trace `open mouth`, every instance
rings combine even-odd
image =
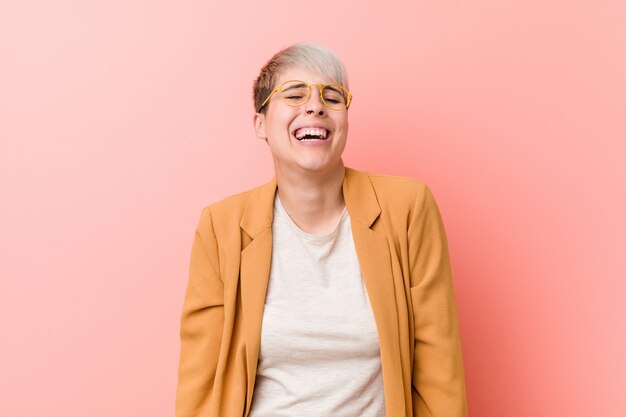
[[[293,136],[300,141],[319,141],[326,140],[332,135],[331,131],[324,128],[314,127],[306,127],[297,129],[293,132]]]

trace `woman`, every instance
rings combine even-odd
[[[181,350],[176,407],[176,417],[314,417],[414,416],[456,417],[467,416],[463,365],[445,232],[434,197],[425,183],[410,178],[367,173],[344,166],[341,156],[348,136],[348,110],[351,101],[345,69],[333,53],[321,45],[300,43],[280,51],[263,67],[254,85],[254,124],[257,136],[266,142],[274,159],[275,175],[270,182],[213,204],[203,209],[192,248],[189,280],[181,320]]]

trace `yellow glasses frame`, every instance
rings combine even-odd
[[[338,84],[310,84],[304,81],[300,80],[289,80],[282,83],[279,87],[274,88],[259,108],[258,113],[265,106],[270,99],[274,93],[280,92],[283,86],[288,83],[295,82],[299,82],[307,86],[308,86],[308,97],[303,103],[298,105],[293,105],[286,102],[284,103],[292,107],[300,107],[306,104],[310,100],[311,96],[311,87],[316,86],[319,88],[319,95],[322,102],[325,106],[332,110],[337,111],[344,111],[344,109],[338,109],[330,107],[326,102],[323,97],[323,89],[330,86],[337,87],[341,90],[347,92],[347,100],[345,106],[345,110],[348,109],[352,100],[352,94],[344,87]]]

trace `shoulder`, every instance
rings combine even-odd
[[[406,176],[394,175],[363,171],[358,171],[361,175],[365,175],[369,180],[381,206],[387,206],[391,205],[395,207],[404,206],[413,206],[426,198],[432,197],[431,191],[427,184],[421,179]]]
[[[420,179],[404,176],[367,172],[366,174],[377,193],[409,193],[413,194],[423,192],[423,189],[427,187],[425,183]]]
[[[367,178],[373,190],[384,221],[389,227],[404,230],[411,224],[417,224],[423,221],[440,221],[438,205],[430,188],[422,179],[405,176],[384,174],[371,172],[356,171],[363,178]]]
[[[243,212],[243,210],[253,189],[252,189],[228,196],[207,205],[202,209],[203,214],[209,215],[214,218],[220,218],[228,215],[231,217],[239,212]]]
[[[203,207],[201,211],[201,223],[208,223],[226,228],[236,226],[238,227],[250,199],[257,190],[260,191],[263,187],[267,187],[268,184],[263,184],[235,194],[217,200]]]

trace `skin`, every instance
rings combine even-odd
[[[274,163],[277,185],[277,193],[285,209],[295,223],[304,231],[314,235],[325,235],[333,231],[345,206],[342,189],[345,170],[342,154],[346,145],[348,130],[348,111],[334,111],[326,107],[320,99],[318,86],[313,86],[309,101],[302,107],[292,107],[287,105],[276,92],[267,104],[266,114],[256,113],[253,118],[256,135],[267,143],[270,149]],[[299,142],[292,133],[296,128],[312,124],[322,125],[333,132],[323,146],[308,146]],[[301,67],[287,68],[281,73],[276,85],[288,80],[301,80],[311,83],[329,84],[334,81]]]

